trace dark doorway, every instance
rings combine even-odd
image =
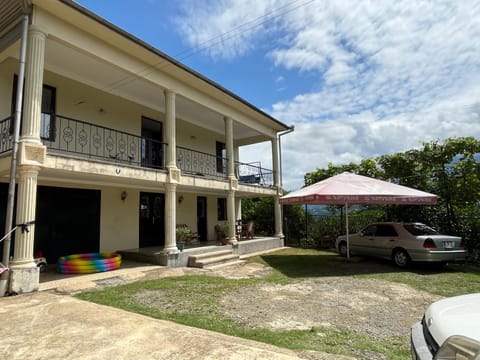
[[[162,123],[146,117],[142,117],[142,135],[141,146],[142,166],[153,168],[163,168],[164,166],[163,134],[162,129]]]
[[[139,243],[139,247],[163,246],[165,242],[164,227],[164,216],[165,212],[164,207],[164,194],[154,193],[146,193],[142,192],[140,195],[140,207],[139,214],[140,218]]]
[[[3,238],[5,234],[6,212],[7,208],[8,194],[9,184],[5,183],[0,183],[0,238]],[[3,250],[4,244],[3,240],[0,244],[0,262],[3,258]],[[13,243],[11,243],[10,250],[10,254],[13,255]],[[11,239],[14,240],[14,234],[12,234]],[[14,215],[15,217],[15,210]]]
[[[98,252],[100,239],[100,208],[101,192],[97,190],[75,189],[40,186],[37,189],[37,200],[35,228],[34,251],[41,251],[49,263],[55,264],[59,256],[81,253]],[[6,203],[8,191],[8,184],[0,184],[0,227],[3,238],[5,221]],[[13,254],[15,234],[12,234],[11,255]],[[3,241],[0,246],[3,248]]]
[[[100,240],[100,213],[101,191],[97,190],[75,189],[39,186],[37,190],[37,202],[35,230],[35,251],[40,250],[50,263],[55,263],[60,256],[82,253],[98,252]]]
[[[198,197],[197,198],[197,229],[200,241],[207,241],[207,198],[205,197],[200,196]]]

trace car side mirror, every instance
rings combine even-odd
[[[464,336],[457,335],[453,335],[446,339],[445,341],[438,351],[433,360],[453,359],[457,359],[474,360],[480,358],[480,342]]]

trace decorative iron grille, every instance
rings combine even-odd
[[[273,186],[273,171],[268,169],[262,168],[261,166],[253,165],[254,163],[247,163],[235,162],[236,166],[236,175],[238,179],[239,183],[252,185],[267,186]]]
[[[176,147],[177,165],[183,172],[194,175],[201,176],[207,176],[225,179],[227,174],[225,170],[221,172],[217,171],[217,160],[219,159],[217,156],[197,151],[182,147]],[[226,161],[226,159],[221,158],[221,159]]]
[[[91,158],[108,159],[112,161],[124,163],[139,166],[141,165],[148,166],[142,159],[142,147],[149,143],[150,139],[143,139],[139,136],[116,130],[88,123],[63,116],[56,115],[54,125],[53,136],[49,139],[43,139],[43,143],[51,150],[69,153],[72,153]],[[161,155],[163,159],[163,143],[161,147]]]
[[[10,116],[0,121],[0,154],[12,150],[13,146],[13,135],[11,131],[12,128],[13,116]]]

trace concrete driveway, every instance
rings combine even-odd
[[[60,277],[54,274],[43,276],[39,292],[0,298],[0,321],[1,325],[0,354],[1,359],[135,359],[269,359],[300,359],[295,352],[262,343],[225,335],[214,332],[176,324],[73,298],[70,294],[97,286],[133,281],[144,278],[178,275],[191,272],[190,269],[172,269],[156,266],[132,266],[114,272],[86,275],[78,277]],[[308,356],[309,359],[338,359],[342,357],[315,352],[315,357]]]

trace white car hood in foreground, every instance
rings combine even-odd
[[[480,293],[479,293],[448,298],[438,301],[430,305],[425,314],[425,320],[431,334],[440,347],[448,337],[454,335],[462,335],[480,341]]]

